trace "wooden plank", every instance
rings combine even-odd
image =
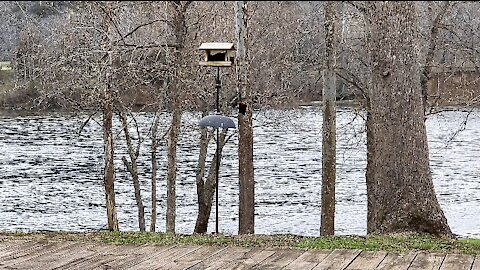
[[[440,270],[470,270],[473,264],[474,258],[475,257],[471,255],[451,254],[447,254],[444,261],[443,262],[441,267]]]
[[[93,257],[84,264],[86,266],[82,266],[82,269],[86,270],[95,269],[119,269],[117,268],[112,268],[112,266],[129,260],[132,256],[136,256],[138,252],[136,251],[142,249],[142,246],[138,245],[113,245],[111,249],[107,249],[97,256]]]
[[[199,263],[188,268],[190,270],[206,270],[221,269],[222,265],[226,264],[243,256],[252,249],[248,248],[238,247],[229,247],[222,251],[217,253],[210,257],[204,260]]]
[[[376,269],[394,270],[407,269],[415,258],[417,254],[417,251],[410,251],[412,252],[404,253],[388,253],[386,257],[384,259],[379,265]]]
[[[160,269],[164,268],[164,266],[171,261],[186,255],[196,250],[201,248],[203,246],[178,246],[168,250],[164,252],[157,252],[153,254],[149,257],[138,264],[137,264],[127,269],[131,270],[137,270]]]
[[[275,250],[270,249],[254,248],[253,249],[237,259],[233,261],[221,266],[222,267],[218,269],[226,270],[230,270],[234,269],[237,270],[246,269],[250,269],[254,266],[271,256],[275,253]]]
[[[165,265],[161,268],[175,270],[186,269],[197,264],[210,257],[228,248],[227,247],[213,246],[205,245],[200,248],[194,251],[179,257]]]
[[[128,255],[128,254],[120,252],[125,249],[122,245],[106,244],[102,244],[95,248],[95,255],[86,257],[85,259],[74,264],[75,269],[80,269],[85,270],[103,268],[103,265],[106,265],[116,259],[124,257]]]
[[[312,269],[317,270],[323,270],[344,269],[359,255],[361,251],[359,250],[342,250],[338,249],[340,250],[335,250],[330,253],[327,257],[314,268]]]
[[[383,251],[362,251],[353,261],[346,269],[351,270],[359,270],[374,269],[383,261],[387,254],[387,252]]]
[[[94,244],[86,246],[81,245],[77,246],[73,249],[71,249],[67,255],[61,260],[56,260],[53,266],[50,265],[48,269],[84,269],[87,265],[92,264],[94,260],[95,260],[105,252],[109,249],[113,249],[111,246],[105,245]]]
[[[252,269],[280,269],[292,262],[305,252],[305,251],[293,249],[279,249],[273,254],[253,267]]]
[[[73,242],[52,242],[46,245],[45,245],[40,249],[34,250],[27,255],[10,261],[4,261],[4,265],[10,267],[14,267],[26,269],[29,269],[39,264],[40,258],[43,256],[51,256],[51,254],[59,251],[66,248],[71,245],[73,245]]]
[[[53,269],[57,267],[61,266],[62,263],[65,264],[76,258],[75,256],[81,255],[81,250],[90,246],[82,243],[72,243],[72,244],[62,249],[57,251],[58,252],[47,253],[37,258],[31,265],[25,263],[25,268],[32,270],[36,270]]]
[[[31,256],[32,253],[36,254],[38,252],[42,250],[49,243],[43,242],[44,243],[36,242],[30,242],[30,241],[23,244],[6,252],[4,256],[0,257],[0,265],[5,266],[5,265],[14,263],[14,261],[20,261],[27,257]]]
[[[8,249],[14,246],[17,246],[22,244],[26,242],[27,241],[15,240],[5,240],[0,242],[0,251],[3,251]]]
[[[408,269],[411,270],[438,270],[440,267],[446,255],[447,254],[433,253],[423,252],[419,252]]]
[[[21,246],[26,245],[26,244],[31,245],[31,244],[32,243],[28,244],[30,242],[24,241],[17,241],[7,240],[9,241],[2,242],[2,246],[0,249],[0,258],[6,256],[7,256],[16,250],[20,250],[21,248]]]
[[[226,248],[211,246],[182,246],[178,247],[145,245],[140,246],[130,245],[104,245],[73,242],[52,242],[12,241],[0,242],[0,268],[41,270],[48,269],[142,269],[188,269],[192,270],[205,269],[295,269],[344,269],[348,270],[363,269],[388,269],[431,270],[435,269],[446,270],[480,270],[480,256],[475,257],[470,255],[429,253],[421,251],[410,252],[405,254],[378,252],[362,252],[354,250],[313,251],[306,251],[290,249],[273,249],[230,247]]]
[[[289,270],[310,270],[312,269],[325,259],[332,251],[326,251],[310,250],[305,252],[301,255],[295,260],[291,263],[287,265],[284,269]]]
[[[104,264],[99,268],[104,269],[129,269],[134,266],[150,258],[153,254],[158,255],[171,249],[175,246],[166,246],[144,245],[140,245],[142,246],[137,246],[133,249],[128,252],[130,253],[123,256],[117,257],[112,261]]]
[[[474,260],[474,262],[472,266],[471,270],[480,270],[480,256],[478,255],[477,255]]]
[[[0,264],[6,260],[10,258],[11,259],[20,253],[25,253],[25,251],[34,250],[34,249],[42,246],[42,245],[36,242],[30,241],[24,241],[14,245],[10,246],[5,250],[1,252],[0,257]]]
[[[376,269],[379,269],[386,268],[387,265],[392,264],[394,263],[391,263],[402,255],[403,254],[397,253],[388,253],[384,259],[382,261],[377,267]]]
[[[418,252],[416,251],[410,251],[412,252],[405,253],[399,254],[401,253],[388,253],[387,255],[384,259],[376,269],[389,270],[406,270],[410,266],[412,262],[415,258]]]

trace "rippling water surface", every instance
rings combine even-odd
[[[53,113],[33,115],[16,115],[2,113],[0,117],[0,165],[0,231],[60,230],[83,231],[104,229],[106,221],[102,180],[103,158],[102,132],[99,123],[91,120],[79,134],[79,129],[88,117],[87,115]],[[321,161],[321,107],[304,107],[297,109],[267,110],[255,113],[254,152],[256,191],[256,233],[263,234],[287,233],[312,236],[319,235],[320,219]],[[480,237],[480,164],[477,159],[480,155],[480,128],[478,111],[468,115],[469,122],[462,126],[467,113],[451,112],[434,115],[427,120],[432,173],[437,196],[453,232],[464,237]],[[363,118],[348,109],[340,109],[337,118],[337,183],[336,234],[366,234],[366,188],[365,184],[366,152]],[[177,204],[177,233],[193,233],[197,212],[196,199],[195,170],[198,157],[198,128],[199,114],[185,113],[178,155]],[[225,147],[220,171],[219,230],[227,234],[236,234],[238,229],[238,171],[237,148],[238,138],[235,134]],[[121,162],[121,156],[125,154],[122,135],[117,129],[117,178],[116,187],[119,223],[122,231],[137,231],[137,216],[132,183]],[[149,140],[146,134],[153,119],[152,114],[142,113],[136,115],[146,140],[142,145],[143,156],[138,160],[148,225],[151,207],[150,180]],[[165,182],[166,160],[164,140],[158,152],[158,178],[159,216],[157,230],[165,231],[164,219],[166,188]],[[160,137],[165,133],[170,119],[165,113]],[[214,227],[214,208],[210,221],[210,232]],[[210,154],[216,151],[211,143]],[[463,126],[463,131],[451,138]]]

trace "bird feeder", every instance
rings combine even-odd
[[[224,67],[231,67],[234,61],[234,47],[233,43],[222,43],[217,42],[213,43],[202,43],[198,50],[204,50],[204,61],[200,61],[199,65],[203,66]]]
[[[220,111],[219,100],[221,84],[220,77],[220,67],[232,67],[234,60],[234,48],[233,43],[228,43],[217,42],[213,43],[202,43],[198,50],[204,51],[204,61],[200,61],[199,66],[205,66],[216,67],[217,70],[215,83],[216,93],[216,115],[207,116],[201,119],[199,124],[202,128],[211,127],[216,129],[217,142],[216,153],[216,171],[215,169],[216,189],[215,193],[216,195],[216,218],[215,231],[218,235],[219,229],[218,223],[219,217],[218,205],[219,199],[218,200],[219,193],[218,189],[219,187],[219,177],[220,157],[220,152],[219,128],[227,129],[230,128],[235,128],[235,124],[232,119],[225,116],[220,115]]]

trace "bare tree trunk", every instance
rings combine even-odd
[[[251,86],[249,85],[250,69],[248,44],[247,11],[247,1],[235,1],[235,8],[236,20],[235,20],[237,43],[236,63],[237,65],[237,87],[239,95],[239,101],[246,106],[245,114],[238,113],[239,139],[238,147],[239,151],[239,234],[254,234],[254,182],[253,151],[253,132],[252,109],[253,105],[252,100]]]
[[[183,61],[183,48],[184,48],[187,31],[185,17],[188,7],[193,1],[188,1],[184,2],[180,1],[171,1],[170,3],[174,9],[173,27],[174,29],[176,43],[175,60],[175,64],[173,78],[173,86],[170,90],[170,98],[173,109],[172,121],[168,137],[168,151],[167,155],[168,163],[167,186],[167,200],[166,223],[166,228],[168,233],[175,233],[176,205],[176,177],[177,167],[176,160],[178,138],[180,130],[182,111],[180,99],[182,95],[180,93],[182,90],[182,74],[181,70]]]
[[[150,232],[156,232],[157,208],[157,179],[156,181],[157,173],[157,150],[158,144],[157,135],[160,117],[157,112],[154,123],[152,127],[151,144],[151,163],[152,167],[151,182],[151,217]]]
[[[168,163],[167,186],[167,200],[166,223],[166,231],[169,233],[175,233],[176,205],[176,181],[177,165],[176,158],[178,138],[180,129],[182,111],[177,107],[173,111],[172,121],[168,137],[168,151],[167,155]]]
[[[335,104],[336,94],[336,84],[334,67],[335,63],[335,1],[327,1],[325,5],[325,55],[323,75],[323,116],[322,171],[322,199],[321,222],[321,236],[334,235],[335,199],[336,167],[336,108]]]
[[[417,51],[418,33],[416,26],[415,4],[410,1],[376,2],[368,2],[370,29],[368,44],[372,60],[371,86],[369,90],[367,163],[368,234],[384,234],[402,232],[418,232],[451,237],[452,235],[446,219],[437,201],[430,170],[426,130],[424,120],[424,112]]]
[[[108,37],[111,28],[109,18],[113,12],[107,4],[103,10],[103,20],[101,26],[105,34],[102,39],[102,48],[105,52],[106,59],[105,63],[105,86],[104,97],[103,120],[104,146],[104,160],[105,164],[104,173],[104,184],[106,199],[108,230],[113,231],[119,231],[116,208],[114,183],[115,181],[114,153],[114,142],[112,130],[113,122],[113,107],[112,105],[113,101],[112,76],[114,75],[112,71],[113,62],[113,58],[111,50],[113,46],[112,39]]]
[[[196,233],[207,233],[209,215],[210,217],[211,203],[209,209],[206,198],[205,183],[203,179],[205,174],[205,168],[209,137],[208,135],[208,131],[205,127],[200,130],[201,134],[200,139],[200,149],[198,162],[197,166],[196,177],[196,181],[198,204],[198,214],[196,223],[194,231]],[[203,116],[207,115],[204,112],[202,115]]]
[[[133,147],[131,139],[128,128],[128,122],[124,112],[122,111],[120,114],[120,118],[122,122],[123,128],[124,133],[127,144],[128,153],[130,158],[130,162],[124,157],[122,157],[122,161],[132,177],[134,188],[134,193],[137,206],[138,214],[139,230],[144,233],[145,227],[144,207],[141,196],[140,182],[139,180],[137,164],[137,160],[139,153],[139,147],[135,150]],[[141,142],[139,142],[140,147]]]
[[[112,104],[113,100],[112,79],[112,52],[107,52],[107,60],[105,74],[106,85],[104,95],[104,121],[103,121],[105,156],[104,183],[106,198],[106,202],[108,225],[108,230],[113,231],[118,231],[119,229],[116,209],[114,184],[115,180],[114,155],[114,142],[112,130],[113,107]],[[112,41],[105,37],[104,36],[103,45],[105,51],[109,51],[113,46]],[[107,19],[107,14],[104,14],[104,18],[103,27],[108,34],[109,30],[109,23]]]
[[[113,115],[112,108],[112,97],[111,88],[109,83],[107,83],[105,91],[104,118],[103,123],[105,155],[104,183],[106,199],[107,216],[108,224],[108,230],[113,231],[118,231],[119,229],[116,210],[115,195],[114,184],[115,180],[114,157],[114,150],[112,128],[112,119]]]
[[[203,179],[205,171],[205,163],[208,143],[212,134],[208,135],[206,129],[203,129],[201,137],[201,148],[199,158],[199,165],[197,168],[197,187],[199,212],[197,218],[195,229],[195,233],[206,233],[208,228],[208,221],[210,217],[213,199],[215,194],[217,185],[216,179],[217,159],[220,163],[222,156],[223,148],[226,142],[226,130],[224,130],[220,133],[219,140],[219,150],[215,152],[214,157],[210,163],[210,166],[207,177],[205,181]]]

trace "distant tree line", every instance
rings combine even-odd
[[[86,1],[5,1],[0,4],[5,25],[0,37],[0,59],[15,61],[17,89],[1,99],[4,106],[15,104],[27,108],[71,108],[71,100],[80,101],[87,91],[84,86],[73,85],[64,77],[50,78],[55,74],[45,74],[63,72],[54,69],[73,65],[60,58],[60,52],[65,55],[70,47],[80,46],[83,34],[78,31],[90,31],[86,29],[75,28],[75,20],[84,16]],[[322,71],[318,68],[322,65],[324,45],[323,12],[324,3],[315,1],[249,2],[252,13],[250,37],[252,41],[254,88],[254,100],[257,106],[262,106],[316,100],[320,100],[322,95]],[[478,86],[474,76],[461,74],[478,74],[479,61],[478,57],[480,37],[476,30],[480,27],[478,2],[470,1],[421,1],[415,4],[421,41],[418,48],[420,52],[419,63],[422,67],[422,86],[428,97],[429,105],[458,104],[471,104]],[[365,10],[361,1],[348,1],[340,8],[337,22],[339,43],[337,57],[337,99],[364,99],[367,65]],[[235,29],[230,19],[234,16],[228,3],[220,1],[214,2],[199,1],[192,4],[191,11],[186,16],[186,25],[193,35],[187,46],[192,65],[197,62],[199,55],[196,50],[201,42],[215,40],[232,41]],[[123,55],[117,64],[130,63],[129,72],[121,72],[127,78],[140,75],[156,83],[156,88],[166,86],[171,78],[164,62],[170,60],[172,47],[150,46],[137,48],[135,57],[144,62],[141,68],[134,70],[132,61]],[[163,4],[125,2],[119,12],[119,17],[118,27],[126,29],[159,17],[155,8]],[[159,31],[166,24],[160,20],[144,26],[128,36],[126,40],[146,40],[155,35],[151,42],[171,43],[172,33]],[[148,91],[135,91],[125,95],[140,107],[150,102]],[[226,102],[234,100],[233,76],[229,75]],[[188,100],[190,106],[197,109],[205,105],[202,100],[194,96]],[[195,68],[191,72],[190,80],[201,80],[205,70]],[[459,101],[451,100],[453,95],[460,96],[464,92],[470,92]],[[200,92],[199,84],[193,84],[192,92]],[[453,78],[463,78],[461,83],[453,83]],[[24,99],[12,97],[28,93]],[[53,86],[49,83],[53,79],[59,82]],[[37,77],[45,78],[42,85]],[[154,68],[160,63],[164,68]],[[449,95],[441,90],[454,93]],[[437,85],[446,89],[436,89]],[[149,62],[150,68],[144,67]]]

